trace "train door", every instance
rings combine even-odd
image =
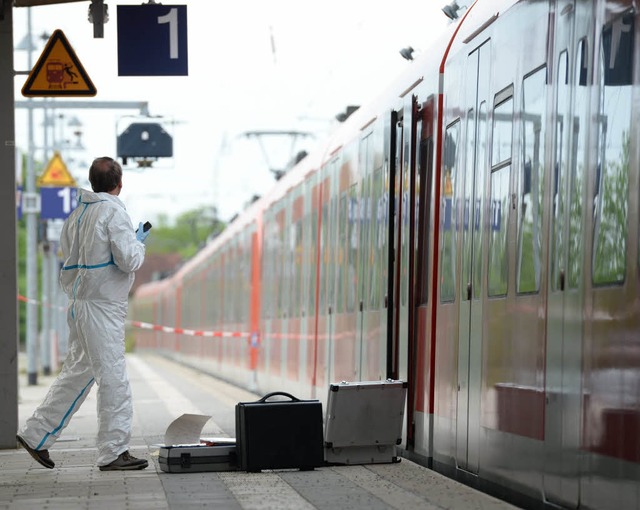
[[[283,360],[286,359],[284,352],[286,345],[284,341],[284,335],[287,325],[287,309],[288,285],[287,272],[286,229],[287,221],[285,204],[287,199],[283,199],[276,207],[274,214],[274,265],[275,269],[274,288],[274,307],[269,340],[266,354],[268,359],[270,380],[273,385],[282,385],[285,377],[285,371],[283,367]]]
[[[419,156],[420,146],[419,142],[422,131],[422,113],[418,108],[417,99],[414,95],[412,102],[412,133],[410,147],[411,152],[410,175],[411,182],[410,186],[409,221],[410,236],[408,245],[409,257],[408,312],[408,342],[406,350],[407,360],[406,364],[408,387],[406,416],[408,425],[407,434],[407,441],[412,449],[415,445],[415,419],[417,386],[416,388],[418,358],[417,306],[418,308],[417,296],[419,289],[417,283],[417,279],[419,260],[418,254],[419,248],[418,241],[423,233],[417,231],[420,221],[420,202],[422,181],[421,180],[422,174],[419,162]]]
[[[433,399],[429,390],[433,367],[432,363],[431,338],[432,328],[429,301],[432,279],[432,269],[431,243],[432,229],[431,225],[434,203],[432,194],[433,190],[435,107],[435,98],[431,94],[419,109],[419,129],[416,133],[417,142],[416,179],[416,217],[415,230],[416,242],[415,287],[414,352],[413,372],[415,376],[414,383],[409,385],[411,392],[411,399],[407,401],[411,407],[412,419],[411,425],[414,451],[419,454],[432,455],[429,440],[433,437],[431,432],[432,428],[428,422]]]
[[[456,454],[458,467],[476,473],[478,466],[482,352],[482,270],[483,201],[486,170],[487,109],[489,89],[490,43],[486,42],[469,55],[467,63],[466,97],[465,102],[467,106],[465,171],[462,185],[463,189],[461,226],[462,273],[459,290],[460,300],[458,363],[458,384]]]
[[[301,200],[301,211],[297,211],[300,216],[294,224],[301,234],[296,240],[296,268],[295,299],[299,302],[296,315],[299,323],[298,330],[298,360],[299,364],[298,373],[298,379],[302,387],[312,386],[311,381],[313,374],[310,368],[314,358],[314,351],[312,338],[315,334],[315,279],[313,283],[309,280],[315,273],[315,254],[314,249],[317,224],[311,217],[315,217],[314,208],[318,205],[313,201],[314,191],[315,175],[307,174],[305,181],[299,187],[300,196],[294,201],[294,216],[297,201]]]
[[[304,335],[302,318],[304,314],[303,286],[304,280],[304,238],[303,240],[305,203],[304,196],[304,186],[300,185],[293,191],[287,235],[288,263],[286,269],[289,273],[289,289],[288,318],[286,360],[286,379],[295,386],[301,382],[301,349],[302,339]]]
[[[328,383],[336,382],[335,357],[335,316],[337,308],[337,287],[336,282],[338,274],[337,266],[339,257],[338,234],[337,224],[338,220],[339,198],[339,191],[338,187],[339,177],[340,158],[338,155],[328,164],[323,185],[323,228],[322,232],[323,272],[322,278],[324,291],[322,299],[325,319],[319,323],[319,338],[323,338],[325,343],[324,350],[326,358],[326,377]]]
[[[415,125],[414,105],[416,101],[412,100],[405,104],[403,111],[402,133],[398,133],[396,141],[401,163],[396,174],[396,232],[398,236],[396,243],[396,278],[395,282],[396,302],[395,311],[396,315],[395,322],[396,332],[394,349],[396,365],[395,370],[395,378],[407,381],[409,377],[409,341],[411,329],[411,311],[412,287],[411,283],[413,254],[411,228],[413,220],[413,188],[415,184],[412,176],[415,158],[413,158]]]
[[[579,463],[581,400],[581,375],[583,327],[583,247],[584,189],[586,178],[585,166],[588,96],[586,92],[586,64],[589,59],[586,40],[574,36],[574,25],[576,14],[574,0],[560,0],[556,7],[556,18],[552,81],[554,85],[554,138],[551,171],[550,219],[548,237],[550,242],[547,310],[546,359],[545,465],[552,468],[544,473],[544,489],[547,500],[573,508],[579,504]]]
[[[361,178],[360,207],[360,248],[358,277],[359,287],[359,302],[360,318],[358,322],[359,331],[357,336],[359,343],[357,355],[358,364],[357,371],[361,380],[380,380],[386,378],[386,367],[384,363],[386,351],[387,324],[383,298],[386,285],[386,234],[387,230],[384,226],[387,210],[386,201],[383,194],[384,188],[382,158],[375,148],[381,146],[381,131],[378,124],[374,124],[371,130],[365,131],[360,141],[359,165]]]
[[[640,453],[639,429],[640,419],[640,298],[638,270],[640,266],[638,236],[639,232],[638,171],[640,167],[638,145],[640,139],[638,117],[638,48],[640,21],[637,2],[608,0],[599,4],[600,11],[596,27],[594,85],[598,100],[589,118],[597,120],[589,146],[595,148],[587,204],[588,236],[585,241],[589,255],[585,269],[587,334],[585,343],[583,368],[584,420],[583,443],[591,469],[588,476],[583,476],[579,502],[586,507],[615,509],[639,507]],[[609,490],[604,491],[597,473],[602,472],[611,476]]]
[[[371,319],[366,300],[368,281],[372,277],[367,260],[370,256],[369,245],[369,233],[371,189],[371,170],[372,160],[370,147],[373,137],[368,127],[359,142],[358,166],[359,178],[359,197],[355,221],[359,224],[357,231],[359,249],[357,267],[358,276],[356,280],[358,284],[356,300],[358,308],[358,318],[356,324],[356,336],[357,342],[355,356],[356,365],[355,370],[358,380],[369,380],[363,366],[366,362],[366,346],[371,328]]]
[[[262,267],[261,271],[262,277],[261,308],[260,341],[260,369],[262,373],[260,384],[270,388],[270,380],[274,368],[273,363],[273,356],[274,342],[273,333],[277,319],[277,301],[279,266],[279,257],[275,256],[278,251],[278,225],[272,208],[264,212],[264,233],[262,243]],[[223,272],[219,266],[219,259],[216,259],[216,276]],[[219,304],[224,303],[223,299],[218,298]],[[214,313],[219,314],[215,307]],[[215,283],[219,283],[216,278]]]
[[[336,165],[333,161],[321,169],[322,181],[320,188],[320,229],[318,242],[319,262],[319,273],[318,311],[316,339],[316,355],[314,365],[316,386],[322,391],[332,382],[330,373],[332,320],[331,307],[333,302],[334,256],[335,248],[331,236],[331,207],[332,201],[331,197],[332,169]]]
[[[306,288],[307,302],[307,323],[305,339],[306,349],[306,376],[311,382],[311,397],[315,399],[318,383],[317,371],[318,359],[318,329],[319,319],[318,300],[320,293],[320,266],[319,257],[320,237],[321,197],[321,189],[320,172],[316,172],[311,178],[310,208],[307,218],[308,229],[307,256]],[[321,373],[322,383],[319,388],[324,388],[324,378]]]
[[[399,379],[398,342],[399,334],[400,285],[399,287],[401,259],[400,255],[403,200],[402,185],[403,169],[402,162],[404,125],[403,124],[403,110],[392,114],[391,155],[392,165],[391,180],[393,187],[391,191],[392,199],[390,203],[392,222],[390,230],[390,278],[389,289],[391,297],[390,315],[391,333],[388,343],[387,362],[387,374],[389,378]]]
[[[358,151],[357,144],[350,144],[342,149],[340,166],[338,170],[337,195],[338,204],[337,228],[336,291],[335,310],[333,319],[335,331],[341,334],[334,336],[332,345],[333,351],[332,363],[336,380],[354,381],[358,378],[356,355],[358,343],[356,337],[356,326],[358,317],[356,300],[357,294],[357,276],[359,249],[359,178],[357,165]]]

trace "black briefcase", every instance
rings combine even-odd
[[[301,400],[285,392],[272,392],[254,402],[241,402],[236,405],[236,433],[238,469],[256,473],[263,469],[279,469],[296,468],[307,470],[324,465],[323,415],[321,402],[317,400]],[[268,400],[277,396],[282,396],[289,400]]]

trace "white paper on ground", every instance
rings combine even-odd
[[[173,445],[196,444],[200,444],[200,437],[202,430],[211,417],[206,415],[188,414],[184,414],[172,422],[168,427],[165,433],[164,441],[164,445]]]

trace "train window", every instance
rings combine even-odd
[[[234,310],[233,319],[236,324],[242,319],[242,308],[245,284],[244,276],[246,272],[246,267],[243,246],[243,233],[238,235],[237,241],[235,258],[236,262],[234,298]]]
[[[321,255],[321,276],[319,294],[319,301],[318,305],[319,309],[319,315],[324,315],[327,310],[327,288],[328,268],[330,256],[328,237],[329,207],[328,202],[323,196],[321,214],[321,224],[319,245],[318,249]],[[325,192],[325,188],[323,185],[323,195]]]
[[[307,217],[310,224],[309,229],[306,231],[308,236],[307,247],[307,284],[305,290],[308,296],[307,315],[310,316],[315,314],[316,306],[316,258],[317,254],[318,224],[318,212],[315,206]]]
[[[265,235],[265,240],[269,238],[268,247],[266,266],[268,269],[268,284],[263,287],[263,295],[265,298],[261,301],[268,302],[265,316],[272,319],[277,317],[277,308],[278,277],[280,273],[279,269],[278,232],[275,216],[271,215],[269,223],[270,228],[264,232],[268,232],[268,235]]]
[[[594,220],[593,257],[593,282],[597,285],[623,283],[625,276],[627,237],[628,185],[632,100],[632,81],[634,70],[634,15],[632,11],[628,11],[603,27],[600,42],[600,63],[599,140],[593,210]]]
[[[368,173],[363,177],[362,184],[362,193],[360,201],[359,216],[360,243],[362,249],[360,257],[357,294],[359,300],[362,302],[363,310],[370,310],[369,303],[370,300],[365,297],[371,292],[372,280],[370,269],[373,263],[372,248],[369,241],[370,240],[371,196],[372,177],[368,168],[364,170]]]
[[[477,112],[473,109],[469,110],[467,116],[466,169],[465,173],[464,190],[462,217],[462,286],[472,283],[473,294],[473,298],[479,299],[481,290],[482,236],[481,230],[482,220],[482,200],[485,174],[486,170],[486,148],[487,104],[484,100],[480,105]],[[465,301],[472,298],[472,296],[465,292],[460,297]]]
[[[547,70],[545,66],[524,77],[522,91],[523,112],[521,117],[522,125],[522,141],[523,155],[518,192],[520,203],[517,248],[517,293],[539,292],[540,286],[543,220],[545,132],[546,120],[546,94]]]
[[[224,322],[224,293],[223,264],[223,256],[219,255],[216,260],[215,277],[215,297],[217,305],[217,309],[215,312],[215,317],[216,325],[219,326]]]
[[[340,195],[339,204],[339,220],[337,224],[339,229],[339,237],[337,259],[337,265],[338,269],[337,273],[336,312],[342,313],[346,310],[345,301],[345,287],[348,280],[347,252],[348,248],[348,225],[350,220],[347,218],[348,206],[348,196],[345,191]]]
[[[457,188],[456,184],[458,160],[459,158],[458,149],[460,133],[460,120],[458,119],[447,128],[444,141],[443,168],[441,187],[442,191],[440,224],[441,238],[440,252],[441,266],[441,277],[440,298],[442,302],[450,302],[455,300],[456,290],[456,247],[457,239],[456,230],[458,225],[457,216]]]
[[[225,299],[227,303],[225,310],[225,325],[230,326],[233,320],[234,306],[234,294],[235,282],[234,265],[231,261],[233,258],[233,241],[230,241],[229,247],[226,251],[225,266],[225,279],[227,283],[225,287]]]
[[[418,237],[421,244],[420,248],[422,272],[419,295],[420,305],[424,305],[428,302],[429,264],[429,254],[431,189],[432,164],[433,154],[433,139],[430,135],[426,140],[422,140],[419,147],[419,153],[418,157],[421,187],[420,194],[420,202],[422,206],[420,221],[421,226]]]
[[[494,108],[492,146],[492,167],[511,159],[513,113],[513,98],[509,97],[504,100],[496,101],[496,105]]]
[[[488,296],[502,296],[507,294],[508,260],[507,234],[508,226],[509,198],[509,188],[511,165],[511,157],[513,114],[513,107],[512,86],[497,95],[493,115],[492,148],[492,166],[490,186],[490,215],[488,274]]]
[[[352,312],[356,310],[357,270],[357,256],[359,252],[359,242],[360,204],[358,198],[357,184],[353,184],[350,189],[348,201],[348,236],[346,248],[347,260],[347,279],[343,282],[346,286],[345,292],[346,304],[346,312]]]
[[[302,302],[304,263],[304,250],[303,235],[304,219],[300,218],[294,224],[291,230],[291,234],[290,245],[292,249],[292,294],[291,309],[293,317],[300,317],[302,311],[303,301]]]
[[[467,113],[466,140],[466,168],[464,172],[463,212],[462,227],[462,272],[461,279],[463,287],[470,281],[472,264],[471,259],[473,245],[472,238],[474,232],[473,227],[472,209],[474,202],[474,192],[473,187],[474,181],[476,142],[476,113],[475,109],[469,109]],[[468,301],[467,293],[463,292],[461,295],[461,300]]]
[[[340,258],[341,248],[339,242],[336,242],[336,238],[338,225],[339,200],[337,195],[332,191],[330,210],[330,218],[329,225],[332,225],[328,232],[327,245],[327,256],[326,260],[327,266],[327,312],[330,306],[334,314],[338,309],[338,298],[336,294],[336,278],[339,273],[341,260]],[[338,172],[334,169],[332,176]]]
[[[370,209],[372,192],[372,166],[373,162],[372,147],[372,141],[373,137],[371,131],[359,141],[359,154],[358,158],[359,172],[362,177],[360,185],[360,203],[358,219],[361,251],[359,256],[360,260],[357,268],[358,272],[357,282],[356,297],[360,304],[362,310],[366,311],[370,309],[369,305],[370,301],[369,296],[371,291],[373,274],[370,269],[373,263],[372,254],[372,248],[369,242],[371,238],[370,233],[370,221],[371,213]],[[365,268],[369,268],[368,272]]]
[[[231,320],[232,308],[233,302],[231,293],[233,288],[232,275],[232,269],[230,260],[229,247],[224,254],[224,278],[225,282],[224,291],[224,299],[226,304],[224,312],[224,322],[225,326],[230,324]]]
[[[409,284],[409,257],[410,246],[409,242],[410,238],[410,205],[411,201],[410,192],[410,160],[411,148],[409,138],[405,137],[403,153],[402,173],[401,214],[401,232],[399,233],[401,242],[400,255],[401,259],[400,264],[400,269],[401,273],[400,280],[400,303],[403,308],[408,305]],[[408,135],[407,131],[404,135]]]
[[[507,262],[507,241],[509,181],[511,166],[507,165],[493,171],[491,175],[491,210],[489,243],[488,292],[489,296],[497,296],[506,295],[508,267]]]
[[[563,275],[565,270],[566,244],[564,224],[566,209],[566,176],[567,158],[565,145],[569,140],[569,122],[565,121],[569,116],[569,91],[569,79],[568,52],[565,50],[560,53],[557,66],[556,94],[555,147],[553,151],[554,161],[553,166],[551,222],[552,226],[550,269],[551,273],[551,290],[558,290],[563,286]]]
[[[569,179],[570,191],[567,273],[567,289],[577,289],[582,278],[584,236],[582,226],[584,206],[584,194],[585,178],[587,174],[587,158],[588,152],[586,146],[587,139],[589,94],[590,90],[587,86],[588,68],[588,48],[586,39],[582,39],[578,45],[575,62],[573,104],[573,118],[572,125],[573,133],[571,154],[572,154]]]
[[[235,324],[237,317],[237,306],[239,288],[238,261],[237,237],[235,237],[232,242],[229,262],[230,274],[230,288],[229,315],[228,319],[230,324]]]
[[[243,309],[247,301],[245,301],[245,290],[247,283],[245,276],[247,272],[246,255],[244,248],[244,233],[240,233],[237,239],[237,245],[235,257],[236,263],[236,268],[235,283],[236,287],[234,292],[234,322],[239,323],[243,318]]]
[[[283,265],[282,272],[282,286],[281,290],[282,308],[283,317],[287,318],[292,316],[292,291],[294,282],[293,278],[294,272],[293,261],[294,253],[294,248],[292,245],[292,234],[294,230],[294,226],[290,223],[292,220],[289,212],[283,210],[283,215],[288,223],[282,228],[283,244],[283,254],[282,261]]]
[[[267,319],[271,318],[271,304],[266,301],[267,291],[271,284],[271,240],[269,234],[269,230],[270,218],[268,213],[264,213],[264,230],[265,234],[263,240],[261,258],[260,262],[261,266],[261,277],[262,281],[261,288],[261,301],[262,305],[260,309],[261,318]]]
[[[370,259],[365,267],[371,267],[369,302],[369,309],[376,310],[380,307],[383,284],[383,270],[381,263],[385,237],[384,232],[385,227],[383,224],[385,217],[384,202],[383,198],[384,194],[382,178],[382,168],[377,168],[374,172],[372,178],[370,233]]]
[[[275,223],[276,231],[275,235],[276,243],[276,259],[274,262],[276,273],[274,280],[277,286],[276,292],[277,300],[277,318],[282,318],[286,317],[285,302],[286,304],[287,274],[287,254],[285,246],[285,211],[280,208],[275,217]]]
[[[253,228],[245,233],[245,248],[244,252],[245,260],[245,271],[243,278],[244,295],[241,304],[241,317],[244,324],[249,324],[249,312],[251,300],[252,274],[253,274],[252,261],[252,246]]]
[[[275,227],[273,215],[269,215],[266,222],[263,255],[263,269],[262,273],[263,281],[263,293],[262,306],[264,317],[270,319],[275,317],[275,301],[273,298],[277,290],[277,275],[279,274],[277,262],[278,261],[277,238],[277,227]]]
[[[474,236],[472,279],[473,297],[478,300],[481,296],[482,280],[482,250],[483,237],[482,230],[484,211],[483,202],[487,160],[487,132],[488,122],[487,101],[482,101],[478,110],[478,131],[476,167],[475,177],[476,179],[475,186],[474,211],[473,230],[479,234]]]

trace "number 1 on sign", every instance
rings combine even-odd
[[[72,187],[64,187],[57,192],[57,196],[62,199],[62,209],[64,214],[67,215],[77,206],[75,193],[72,194]]]
[[[178,59],[178,10],[175,8],[171,8],[169,12],[165,15],[158,17],[158,24],[162,24],[169,23],[170,49],[170,59]]]

